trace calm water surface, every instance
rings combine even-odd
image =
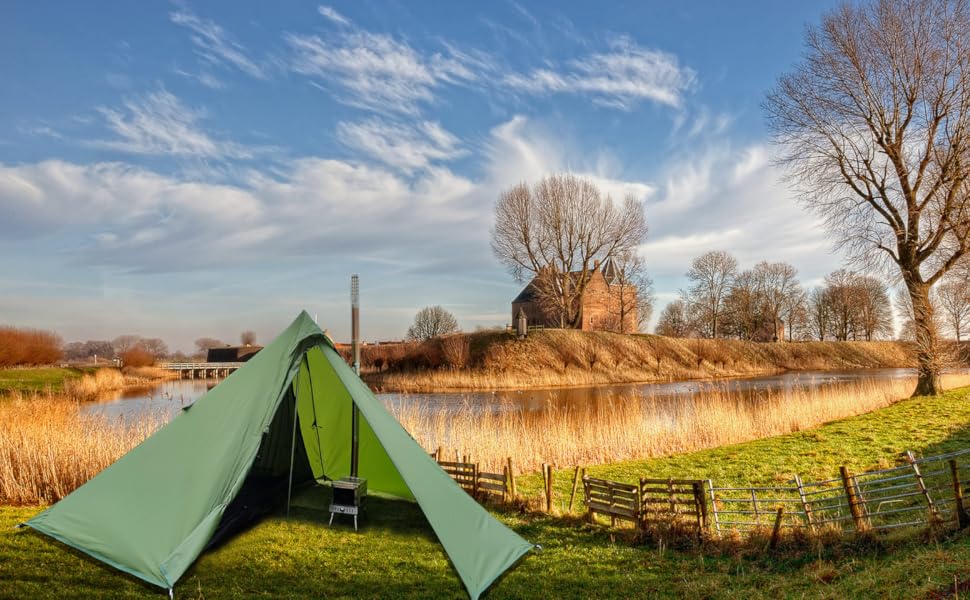
[[[649,397],[659,400],[681,398],[714,390],[737,392],[752,400],[790,396],[795,391],[837,387],[864,381],[885,382],[915,378],[914,369],[868,369],[843,371],[804,371],[749,378],[618,385],[537,390],[435,393],[382,393],[377,396],[389,408],[418,405],[430,410],[452,412],[470,407],[485,412],[496,412],[516,410],[539,411],[552,407],[563,408],[579,408],[598,402]],[[156,414],[164,419],[170,418],[185,406],[190,405],[217,384],[218,380],[172,380],[147,388],[126,390],[86,406],[86,412],[129,420]]]

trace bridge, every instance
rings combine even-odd
[[[177,372],[180,379],[210,378],[225,377],[245,364],[244,362],[199,362],[195,363],[191,362],[174,362],[158,364],[159,368]]]

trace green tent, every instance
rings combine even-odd
[[[494,518],[462,490],[408,434],[339,355],[305,311],[280,335],[246,364],[114,464],[25,525],[50,536],[112,566],[170,591],[215,535],[243,489],[281,481],[310,482],[323,479],[335,480],[350,475],[351,422],[354,405],[359,409],[359,475],[368,481],[367,489],[418,502],[471,597],[476,598],[532,546]],[[285,485],[276,492],[288,494]]]

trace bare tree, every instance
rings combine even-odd
[[[119,355],[134,347],[142,340],[141,336],[132,334],[127,334],[116,337],[112,342],[112,345],[115,353]]]
[[[970,163],[970,4],[962,0],[874,0],[861,5],[845,4],[824,16],[821,25],[807,30],[805,59],[790,73],[783,76],[765,102],[770,125],[783,151],[783,159],[806,204],[824,218],[828,227],[853,258],[895,266],[910,297],[918,362],[917,396],[941,392],[937,339],[930,290],[969,250],[968,167]]]
[[[752,270],[746,270],[735,275],[730,290],[724,303],[724,315],[722,329],[722,333],[745,340],[771,340],[771,332],[765,338],[763,330],[769,318],[764,309],[764,303],[756,273]]]
[[[857,327],[864,339],[868,341],[884,337],[890,337],[894,331],[894,323],[891,305],[886,284],[874,277],[862,275],[856,278],[855,284],[857,288],[855,314],[857,321]]]
[[[819,287],[812,290],[808,297],[807,307],[808,321],[807,331],[811,337],[823,342],[831,330],[831,304],[828,292],[826,288]]]
[[[783,262],[771,263],[764,261],[757,264],[753,270],[754,276],[762,302],[763,311],[771,321],[771,341],[779,341],[778,330],[784,316],[802,294],[802,290],[797,278],[797,271],[794,266]]]
[[[198,354],[205,355],[208,349],[226,346],[226,344],[220,340],[213,338],[203,337],[195,340],[194,343],[197,349]]]
[[[690,285],[685,294],[691,313],[695,316],[702,333],[706,337],[716,338],[719,334],[725,310],[725,302],[734,280],[738,266],[735,258],[725,251],[710,251],[695,259],[687,275]]]
[[[804,339],[807,330],[809,326],[809,298],[805,291],[799,286],[798,292],[791,297],[784,313],[784,319],[786,323],[788,331],[788,340],[793,341],[797,338]]]
[[[581,317],[579,301],[589,281],[594,261],[603,262],[624,252],[635,249],[646,237],[647,227],[641,203],[634,197],[628,196],[619,204],[603,193],[589,180],[570,174],[547,176],[533,186],[519,184],[502,193],[496,205],[491,245],[495,255],[518,281],[532,278],[540,306],[562,326],[577,326]]]
[[[857,338],[859,294],[860,290],[856,280],[857,275],[843,268],[825,276],[826,292],[825,296],[828,306],[830,331],[837,341],[845,341]]]
[[[240,335],[240,339],[241,345],[246,346],[250,346],[256,344],[256,335],[254,331],[250,330],[244,330]]]
[[[940,309],[942,320],[946,322],[947,327],[954,336],[957,342],[961,341],[962,334],[970,324],[970,290],[967,286],[968,282],[964,279],[953,278],[952,273],[935,288],[934,298],[936,306]]]
[[[653,282],[647,273],[645,263],[642,256],[634,250],[626,250],[612,260],[613,268],[610,273],[604,272],[612,289],[616,292],[611,295],[609,306],[610,320],[615,324],[612,328],[621,333],[629,333],[637,331],[650,320],[653,309]]]
[[[162,340],[158,338],[144,338],[139,341],[137,345],[141,347],[152,355],[155,359],[166,357],[169,353],[168,345]]]
[[[407,332],[407,339],[411,341],[421,341],[459,331],[457,319],[448,311],[440,305],[422,308],[416,315],[414,322]]]
[[[655,330],[657,335],[681,338],[689,336],[693,329],[688,313],[687,306],[683,300],[678,299],[671,302],[666,305],[661,313]]]

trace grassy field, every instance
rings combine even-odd
[[[867,539],[822,546],[803,541],[769,556],[757,545],[684,547],[675,544],[668,548],[631,543],[629,532],[582,524],[576,515],[554,516],[498,512],[497,516],[534,543],[542,544],[544,552],[528,556],[490,591],[489,598],[555,597],[567,598],[620,597],[765,598],[946,598],[956,580],[965,596],[970,575],[970,537],[964,532],[931,538],[915,531],[894,539]],[[325,498],[303,496],[289,521],[277,514],[200,559],[175,590],[179,598],[424,597],[463,598],[462,588],[420,514],[412,504],[373,500],[361,534],[345,527],[326,528]],[[857,469],[895,464],[904,448],[927,455],[970,446],[970,389],[964,388],[939,397],[911,399],[869,414],[778,437],[665,458],[609,464],[591,468],[594,475],[633,481],[638,475],[711,477],[720,482],[770,483],[788,479],[794,471],[811,478],[830,476],[841,463]],[[0,598],[110,597],[160,598],[160,591],[110,569],[33,532],[9,529],[40,510],[32,507],[0,507]],[[538,476],[521,477],[520,490],[538,495]],[[566,498],[566,476],[557,485],[559,500]]]
[[[22,368],[0,369],[0,395],[12,392],[46,392],[59,393],[64,391],[65,381],[79,379],[85,374],[93,372],[92,368],[75,368],[42,367],[38,368]]]
[[[728,339],[681,339],[652,335],[624,335],[607,332],[588,332],[572,330],[546,330],[531,333],[527,339],[519,341],[512,334],[490,331],[462,334],[420,343],[365,346],[362,359],[365,369],[364,379],[374,387],[385,390],[414,391],[436,391],[482,389],[513,389],[591,385],[757,375],[792,370],[820,370],[915,366],[909,344],[893,341],[857,342],[799,342],[761,343]],[[464,341],[460,362],[449,358],[448,346]]]

